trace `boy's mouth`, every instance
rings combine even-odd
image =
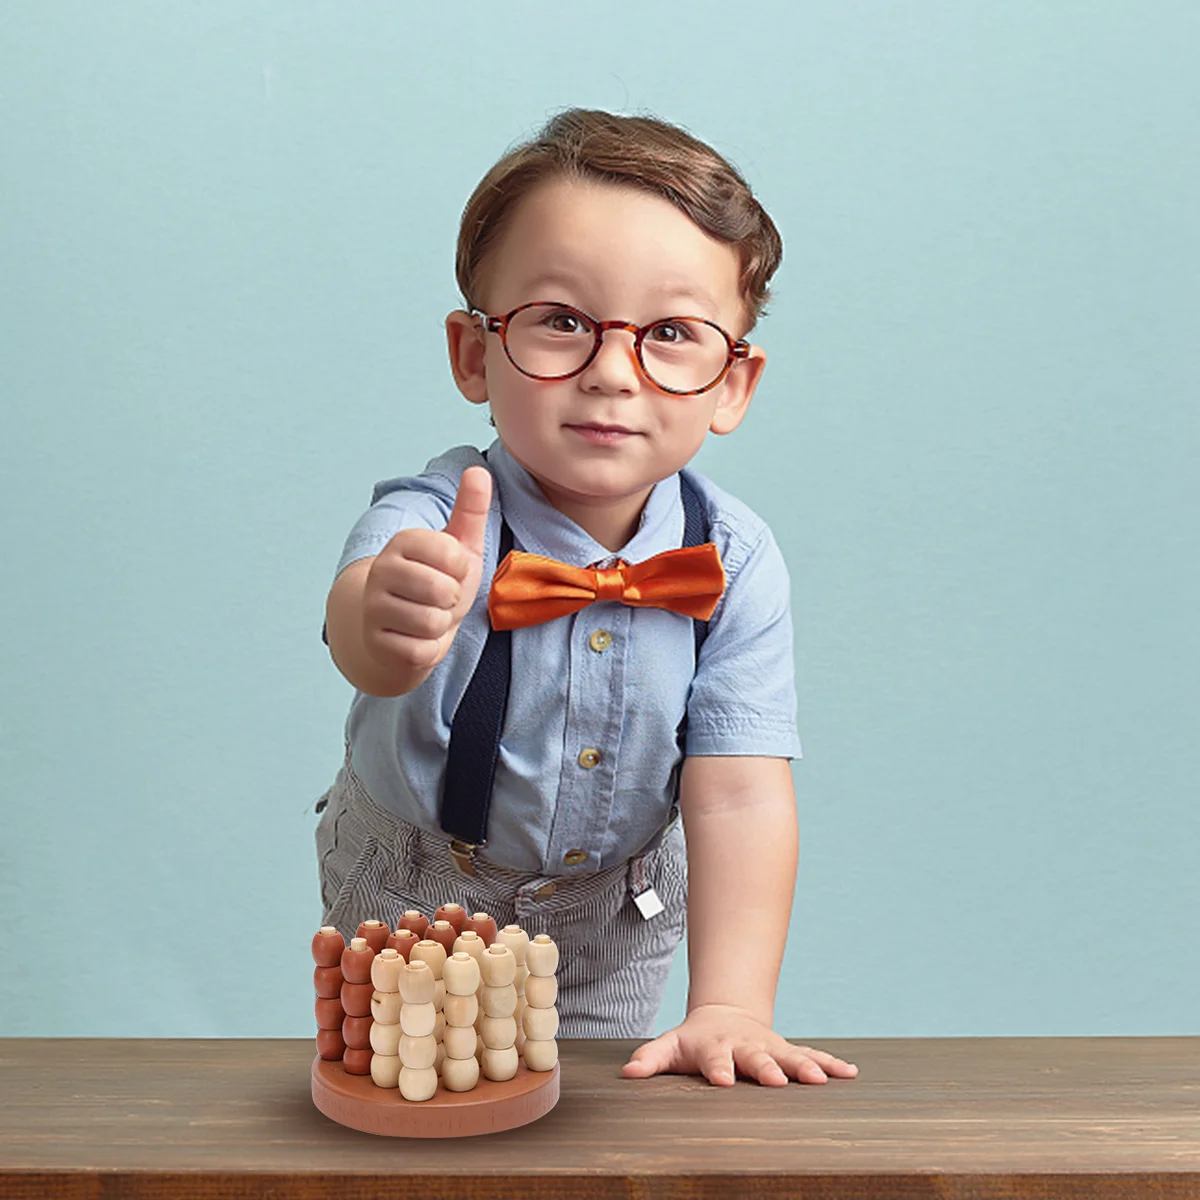
[[[591,442],[598,444],[612,444],[635,435],[635,431],[623,426],[594,423],[582,424],[569,424],[565,427]]]

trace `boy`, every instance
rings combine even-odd
[[[498,437],[485,454],[463,446],[431,462],[422,476],[384,483],[349,537],[327,604],[327,636],[334,662],[357,690],[347,725],[348,761],[325,799],[317,836],[327,922],[348,931],[368,915],[394,923],[405,908],[428,910],[449,899],[552,934],[562,950],[559,1004],[561,1036],[648,1036],[677,944],[688,926],[690,986],[686,1021],[635,1051],[622,1073],[690,1072],[729,1086],[738,1072],[772,1086],[856,1075],[857,1068],[821,1051],[791,1045],[772,1031],[773,1005],[797,869],[797,829],[789,760],[797,752],[788,577],[770,532],[752,512],[686,467],[709,431],[726,435],[742,421],[765,363],[763,350],[746,342],[782,252],[777,232],[736,171],[705,144],[661,121],[571,109],[493,167],[466,206],[456,262],[466,306],[446,319],[452,375],[467,401],[489,406]]]

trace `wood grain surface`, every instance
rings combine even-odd
[[[1054,1198],[1200,1200],[1200,1038],[830,1039],[822,1047],[860,1064],[857,1080],[769,1089],[743,1080],[731,1088],[716,1088],[697,1077],[666,1076],[624,1081],[618,1073],[636,1041],[562,1040],[561,1100],[547,1116],[520,1129],[455,1142],[378,1138],[339,1126],[317,1112],[310,1095],[311,1040],[0,1040],[0,1197],[414,1197],[420,1200],[670,1198],[798,1197],[804,1199],[1050,1200]]]

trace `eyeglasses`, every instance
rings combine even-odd
[[[544,381],[568,379],[584,371],[599,353],[604,332],[615,329],[633,334],[635,355],[644,375],[662,391],[679,395],[694,395],[708,391],[722,381],[736,360],[748,357],[750,347],[746,339],[736,340],[715,323],[700,317],[668,317],[645,326],[615,320],[602,322],[569,305],[552,302],[532,302],[521,306],[500,317],[471,310],[482,318],[484,330],[500,335],[506,355],[515,368],[528,377]]]

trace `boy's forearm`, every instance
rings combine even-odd
[[[385,669],[370,653],[363,639],[363,591],[373,558],[354,562],[338,575],[329,594],[326,610],[326,635],[332,659],[345,678],[360,692],[382,697],[403,695],[413,690],[427,678],[429,669],[415,670]]]
[[[689,866],[688,927],[689,981],[688,1011],[702,1004],[728,1004],[746,1008],[770,1027],[794,894],[798,856],[798,836],[794,793],[788,760],[689,757],[685,762],[681,796]]]

